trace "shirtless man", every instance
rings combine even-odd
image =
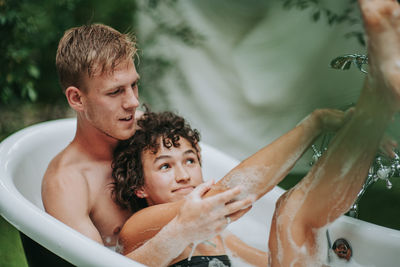
[[[77,112],[77,127],[75,136],[71,143],[52,160],[44,176],[42,184],[42,198],[46,212],[88,237],[107,246],[114,246],[121,227],[132,212],[121,208],[114,202],[111,192],[112,188],[111,165],[113,151],[118,141],[127,139],[133,135],[136,129],[135,118],[139,114],[135,109],[139,106],[138,95],[138,84],[139,76],[136,71],[133,59],[136,53],[135,43],[129,35],[123,34],[105,25],[96,24],[73,28],[66,31],[59,44],[56,61],[60,82],[69,104]],[[245,212],[241,209],[249,206],[249,200],[230,202],[239,192],[239,190],[232,190],[216,195],[213,200],[202,200],[201,196],[208,190],[211,184],[200,184],[200,189],[193,193],[192,198],[166,227],[140,250],[136,251],[126,256],[144,263],[151,262],[155,266],[163,266],[179,255],[184,248],[191,243],[192,239],[182,239],[182,244],[164,246],[167,240],[171,239],[179,233],[190,233],[196,231],[205,238],[222,227],[225,216],[234,213],[233,220]],[[215,209],[219,202],[230,203],[225,210]],[[201,216],[215,210],[217,217],[211,218]],[[185,223],[191,219],[196,219],[196,224]],[[188,213],[187,210],[199,210],[196,214]]]
[[[277,204],[271,227],[269,241],[269,265],[279,267],[326,266],[326,242],[318,242],[320,235],[329,224],[347,211],[355,200],[364,182],[385,130],[394,115],[400,108],[400,6],[396,0],[359,0],[368,39],[369,72],[353,115],[331,142],[328,150],[299,184],[281,196]],[[313,134],[318,134],[320,127],[311,116],[289,132],[238,165],[212,188],[208,194],[228,189],[238,184],[242,184],[242,194],[260,197],[275,186],[303,152]],[[133,215],[125,226],[121,235],[122,242],[132,248],[139,246],[155,233],[172,218],[183,202],[178,201],[149,207]],[[151,221],[155,223],[142,223]],[[131,224],[131,219],[136,224]]]

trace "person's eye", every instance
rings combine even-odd
[[[186,164],[194,164],[195,163],[195,159],[191,158],[190,158],[186,160]]]
[[[132,83],[131,86],[132,88],[136,88],[134,87],[138,86],[138,82],[136,81]]]
[[[117,89],[107,94],[111,96],[116,95],[121,92],[121,89]]]
[[[166,163],[164,164],[163,164],[158,168],[161,170],[166,170],[170,168],[170,165]]]

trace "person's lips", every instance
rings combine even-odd
[[[124,121],[129,122],[133,120],[133,115],[130,115],[119,119],[120,121]]]
[[[183,186],[178,188],[177,188],[173,190],[172,189],[172,193],[186,194],[191,192],[194,188],[194,186]]]

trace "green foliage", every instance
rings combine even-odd
[[[99,22],[109,25],[123,32],[130,30],[134,24],[134,16],[137,9],[135,1],[129,0],[107,1],[83,0],[64,0],[60,1],[42,0],[31,1],[27,0],[0,0],[0,51],[2,55],[0,59],[0,103],[4,104],[19,101],[38,101],[50,103],[64,98],[59,88],[55,65],[55,57],[58,41],[66,29],[88,23]]]
[[[361,19],[357,4],[357,0],[343,0],[348,3],[346,3],[345,8],[340,10],[340,12],[336,11],[329,7],[327,7],[323,0],[283,0],[283,6],[286,8],[297,8],[302,10],[311,9],[312,13],[311,17],[313,21],[318,21],[323,18],[324,18],[329,25],[341,24],[345,23],[348,25],[361,24]],[[352,37],[356,38],[361,45],[365,46],[364,32],[359,31],[351,31],[346,34],[346,37]]]
[[[178,42],[185,46],[195,47],[201,45],[205,38],[190,26],[190,23],[184,17],[179,15],[181,11],[177,0],[143,0],[138,2],[138,8],[142,15],[146,16],[151,21],[152,27],[138,38],[140,59],[137,65],[138,71],[141,75],[141,79],[139,88],[141,101],[146,103],[157,109],[167,109],[172,108],[173,103],[169,103],[168,98],[168,89],[165,84],[164,77],[171,74],[175,76],[182,77],[178,69],[174,58],[164,51],[153,52],[160,48],[151,49],[164,43],[165,39],[170,39]],[[185,89],[186,85],[180,78],[181,87]],[[140,48],[143,48],[143,54]]]
[[[187,45],[196,45],[199,39],[198,35],[188,27],[186,22],[182,20],[179,24],[168,22],[158,13],[160,6],[174,9],[178,0],[122,0],[108,1],[86,0],[0,0],[0,66],[0,141],[10,134],[26,126],[42,121],[72,116],[75,114],[69,109],[59,84],[55,66],[55,57],[58,43],[65,30],[79,25],[94,23],[102,23],[110,26],[122,32],[132,32],[137,35],[137,18],[140,12],[151,16],[155,22],[157,30],[151,34],[148,39],[139,38],[138,43],[140,57],[138,61],[138,70],[141,75],[140,90],[141,98],[150,103],[156,103],[164,100],[167,92],[161,78],[174,68],[173,60],[162,56],[141,52],[146,48],[159,41],[158,37],[165,36],[176,39]]]

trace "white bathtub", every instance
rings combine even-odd
[[[21,232],[46,248],[74,265],[81,266],[143,266],[116,253],[89,239],[60,222],[44,212],[41,197],[41,180],[49,161],[72,140],[75,130],[75,119],[63,119],[39,124],[29,127],[14,134],[0,144],[0,214],[10,223]],[[329,228],[332,241],[343,236],[351,243],[355,260],[360,264],[384,267],[398,266],[400,259],[400,232],[343,216]],[[270,220],[273,212],[275,202],[284,191],[276,186],[274,190],[258,201],[251,211],[242,219],[230,225],[230,230],[252,245],[267,250],[267,244]],[[220,178],[239,162],[208,145],[202,144],[204,178]]]

